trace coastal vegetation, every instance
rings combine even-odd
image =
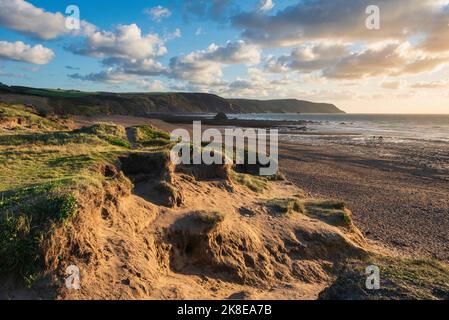
[[[70,119],[44,115],[31,106],[0,104],[0,262],[0,279],[10,279],[0,283],[0,297],[14,298],[15,293],[26,288],[34,298],[65,299],[164,298],[167,291],[163,284],[173,280],[177,292],[172,298],[228,298],[243,290],[247,298],[304,298],[304,292],[313,292],[305,298],[338,299],[447,299],[449,276],[447,265],[438,261],[391,256],[372,247],[355,225],[347,205],[340,201],[313,198],[287,181],[281,173],[266,178],[255,174],[257,166],[205,166],[173,165],[169,159],[170,136],[150,124],[127,127],[113,123],[94,123],[79,128]],[[63,287],[66,267],[77,265],[84,273],[82,290],[75,292]],[[382,291],[370,291],[365,288],[365,267],[372,264],[379,266],[382,272]],[[211,290],[208,283],[213,283],[216,290]]]

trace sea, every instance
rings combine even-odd
[[[330,138],[349,139],[354,141],[380,138],[390,142],[413,142],[413,141],[442,143],[449,144],[449,114],[441,115],[411,114],[277,114],[265,113],[263,114],[235,114],[229,115],[230,118],[245,119],[270,120],[300,120],[311,121],[307,125],[308,132],[313,134],[312,135],[288,134],[284,134],[284,139],[291,140],[329,139]],[[315,131],[317,135],[313,135]]]

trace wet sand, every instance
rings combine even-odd
[[[329,141],[322,143],[315,143],[311,141],[301,141],[292,143],[282,143],[280,149],[280,163],[282,170],[291,181],[311,194],[318,197],[343,199],[353,211],[355,221],[366,237],[378,241],[387,246],[414,256],[425,256],[449,261],[449,153],[441,146],[433,146],[426,144],[419,146],[407,146],[383,144],[354,145]]]

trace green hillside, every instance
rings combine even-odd
[[[31,105],[42,114],[75,115],[116,114],[123,115],[146,116],[152,113],[216,113],[220,112],[231,113],[340,113],[343,112],[331,104],[315,103],[297,100],[272,100],[268,101],[235,99],[226,99],[213,94],[199,93],[119,93],[97,92],[83,92],[75,90],[45,89],[0,85],[0,102],[9,103]]]

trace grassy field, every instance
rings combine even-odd
[[[46,97],[53,97],[72,98],[79,98],[87,96],[93,93],[88,93],[72,90],[68,90],[48,89],[29,89],[25,91],[26,93],[32,95],[36,95]]]

